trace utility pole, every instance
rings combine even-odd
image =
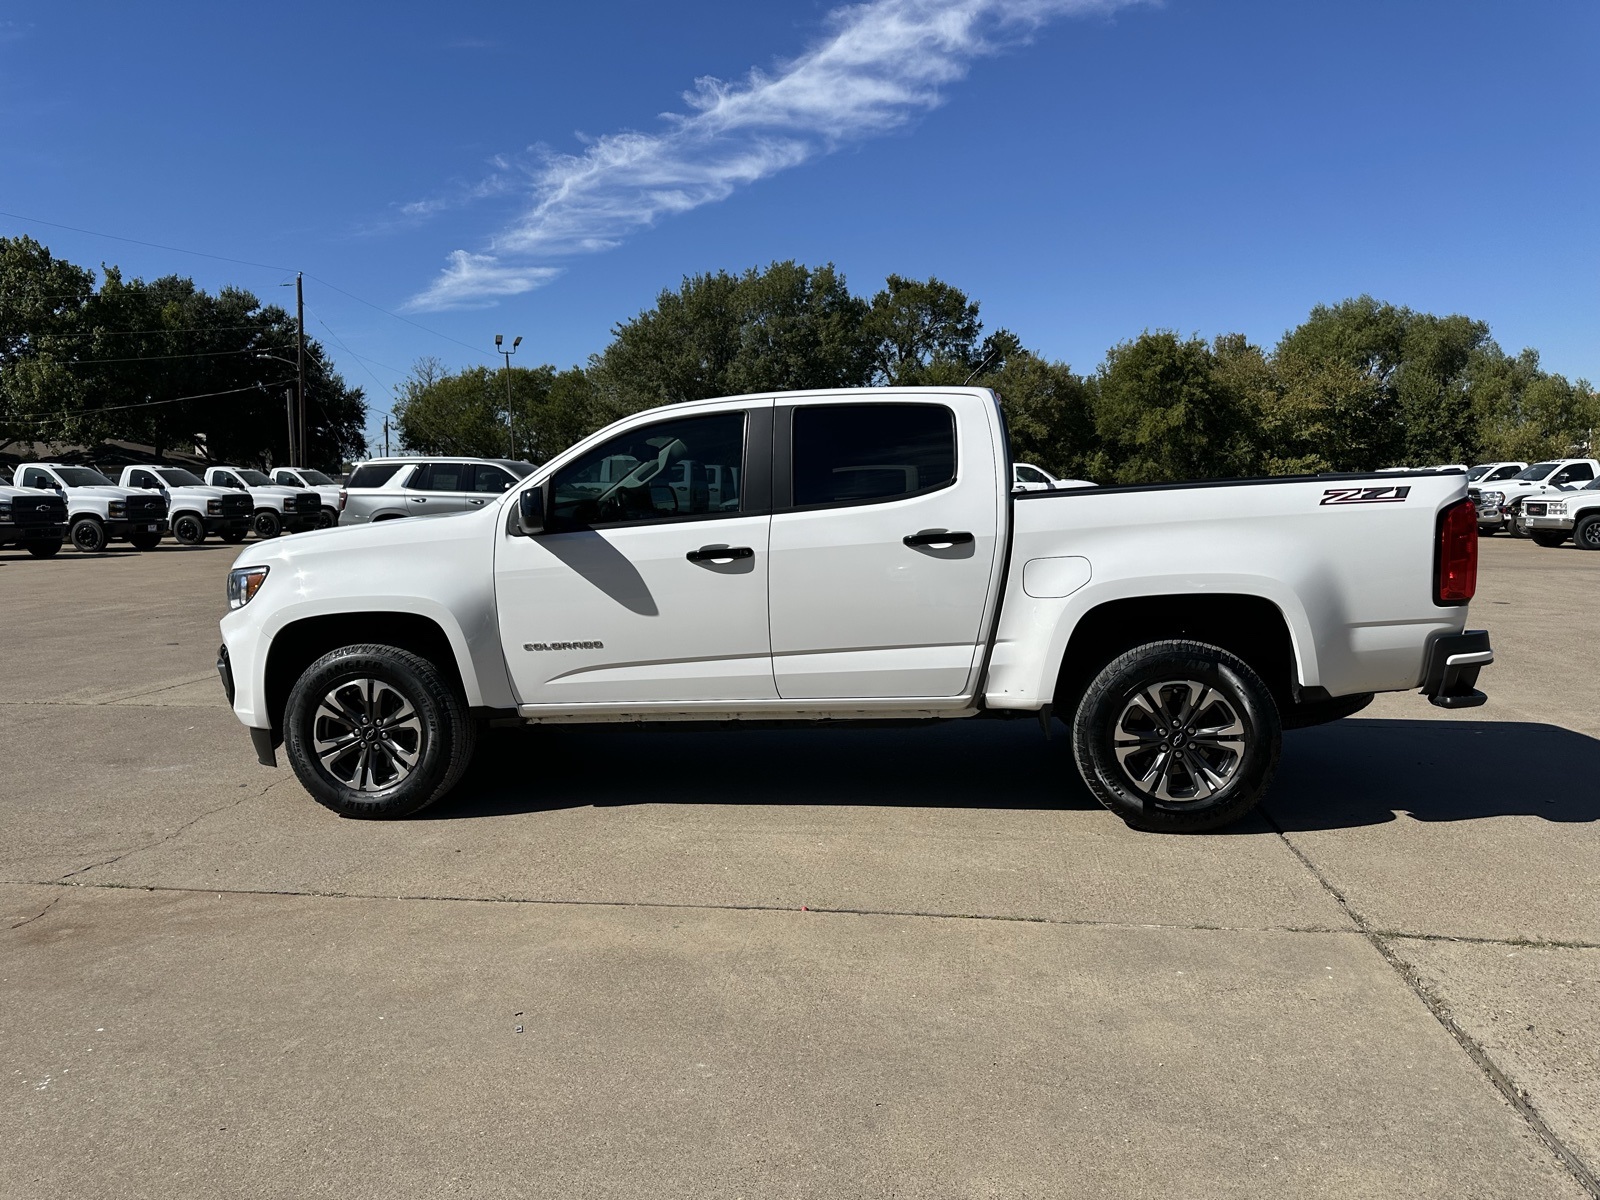
[[[296,463],[300,461],[296,456],[295,450],[296,436],[296,427],[294,394],[292,390],[286,388],[285,393],[286,410],[288,421],[288,455],[290,463]]]
[[[299,456],[292,465],[303,468],[308,465],[305,384],[305,344],[303,286],[303,272],[296,272],[296,287],[298,336],[297,355],[297,411],[299,435]]]
[[[390,420],[389,415],[385,415],[383,422],[384,448],[384,457],[388,458],[390,454],[389,426]]]
[[[521,335],[517,335],[513,341],[510,350],[503,349],[503,335],[495,334],[495,344],[498,352],[504,355],[507,398],[508,438],[510,445],[510,457],[515,459],[514,419],[512,405],[511,378],[509,374],[510,358],[516,351],[522,339]]]

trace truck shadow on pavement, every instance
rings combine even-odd
[[[447,820],[584,807],[649,803],[911,807],[1044,810],[1100,808],[1078,778],[1066,732],[1058,723],[1049,742],[1031,721],[951,721],[938,726],[721,729],[613,726],[556,726],[491,731],[482,738],[476,762],[451,797],[420,814],[419,819]],[[1286,734],[1282,761],[1263,809],[1222,833],[1258,834],[1373,825],[1399,820],[1456,821],[1527,815],[1557,822],[1600,821],[1600,740],[1547,724],[1432,720],[1351,720]]]
[[[1508,816],[1532,816],[1555,822],[1600,821],[1600,740],[1558,726],[1529,722],[1351,719],[1287,734],[1278,773],[1263,807],[1285,832],[1381,824],[1406,816],[1424,822],[1459,821]]]

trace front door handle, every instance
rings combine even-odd
[[[706,546],[699,549],[687,552],[686,557],[688,561],[695,563],[709,561],[732,561],[753,558],[754,549],[747,547]]]
[[[480,506],[485,503],[485,499],[468,499],[467,503],[472,506]]]
[[[417,503],[419,504],[427,502],[425,497],[411,497],[410,499],[412,503]]]
[[[909,547],[928,546],[933,547],[945,547],[973,543],[974,537],[970,531],[922,531],[903,538],[904,544]]]

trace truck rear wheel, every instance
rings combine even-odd
[[[82,516],[72,521],[69,532],[69,537],[76,549],[85,553],[97,553],[104,550],[108,540],[104,526],[98,518],[91,516]]]
[[[1167,640],[1136,647],[1108,663],[1085,691],[1072,722],[1074,755],[1082,778],[1096,798],[1134,828],[1165,832],[1197,832],[1219,828],[1241,818],[1259,802],[1272,778],[1281,750],[1281,720],[1272,695],[1260,677],[1244,660],[1218,647],[1193,641]]]
[[[272,539],[278,537],[282,530],[282,520],[279,513],[270,509],[257,510],[252,519],[251,529],[259,539]]]
[[[416,813],[453,788],[472,757],[476,731],[465,706],[433,664],[413,653],[386,645],[368,644],[343,647],[321,657],[307,669],[291,691],[284,718],[285,750],[298,779],[318,802],[346,817],[393,818]]]

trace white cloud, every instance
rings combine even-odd
[[[901,127],[944,101],[944,89],[963,78],[975,58],[1000,52],[1055,17],[1109,12],[1140,0],[871,0],[831,12],[828,36],[809,51],[768,73],[753,69],[744,80],[731,83],[703,77],[684,98],[689,112],[662,114],[666,128],[654,133],[620,132],[595,139],[579,154],[548,155],[531,173],[533,203],[492,244],[496,254],[544,258],[609,249],[628,234],[665,217],[722,200],[738,189],[848,144]],[[483,258],[458,251],[441,279],[411,303],[420,309],[442,289],[459,304],[467,297],[467,280],[456,281],[461,260]],[[423,201],[404,210],[423,217],[450,204]],[[484,195],[505,189],[492,185]]]
[[[438,311],[448,309],[487,307],[500,297],[522,294],[537,288],[561,273],[560,268],[546,266],[504,265],[497,256],[457,250],[448,255],[448,265],[428,289],[414,297],[403,307],[412,311]]]

